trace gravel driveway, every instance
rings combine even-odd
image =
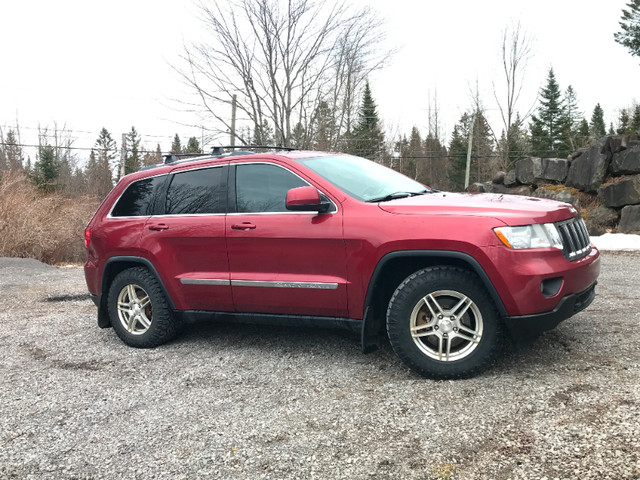
[[[605,253],[598,295],[592,306],[523,350],[509,349],[495,368],[472,380],[436,382],[422,379],[405,368],[388,347],[367,355],[360,354],[357,339],[348,332],[216,324],[191,324],[176,341],[153,350],[137,350],[123,345],[111,329],[100,330],[95,323],[96,309],[87,298],[81,267],[53,268],[32,260],[0,259],[0,478],[62,478],[369,479],[640,479],[640,329],[639,254]]]

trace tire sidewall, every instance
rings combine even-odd
[[[410,368],[424,376],[432,378],[461,378],[471,376],[486,368],[494,358],[500,346],[502,333],[500,320],[496,308],[477,277],[469,272],[455,267],[431,267],[416,272],[402,282],[392,297],[387,314],[387,328],[390,342],[395,352]],[[483,331],[481,339],[476,348],[464,358],[446,362],[428,357],[416,344],[410,332],[411,313],[418,302],[428,294],[439,290],[452,290],[468,296],[478,307],[483,321]]]
[[[165,342],[174,335],[173,319],[164,294],[155,278],[145,268],[131,268],[120,273],[116,276],[109,289],[108,298],[108,309],[112,326],[122,341],[128,345],[139,348],[151,348]],[[117,309],[118,297],[122,289],[129,284],[134,284],[144,289],[150,299],[153,311],[150,325],[147,331],[141,334],[131,334],[122,324]]]

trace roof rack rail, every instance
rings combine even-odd
[[[258,149],[281,150],[290,151],[297,150],[297,148],[291,147],[278,146],[270,145],[234,145],[230,146],[218,146],[212,148],[212,155],[223,155],[227,149],[231,150],[236,149]]]
[[[211,154],[205,153],[173,153],[164,155],[164,164],[170,164],[179,161],[183,156],[185,160],[187,159],[205,156],[211,156]]]

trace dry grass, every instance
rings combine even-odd
[[[37,191],[23,174],[7,173],[0,180],[0,256],[13,257],[33,258],[50,264],[75,263],[83,262],[86,257],[83,234],[85,226],[100,203],[97,199],[88,197],[68,198],[58,194],[43,195]]]

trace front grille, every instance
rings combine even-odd
[[[563,249],[561,253],[570,261],[574,261],[587,255],[591,250],[591,245],[589,235],[585,224],[582,218],[578,216],[567,220],[555,223],[562,240]]]

